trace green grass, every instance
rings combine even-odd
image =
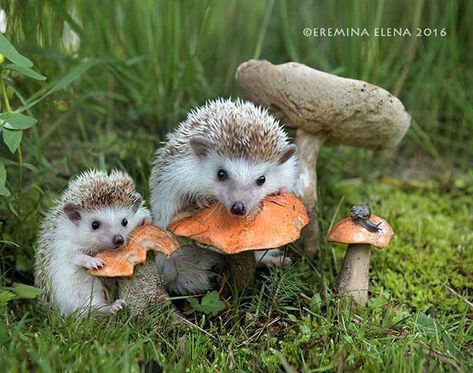
[[[371,277],[371,299],[367,308],[353,311],[348,303],[332,296],[331,290],[345,247],[324,243],[316,268],[304,258],[287,268],[261,272],[255,286],[232,300],[232,307],[214,317],[199,313],[190,313],[186,316],[194,325],[187,328],[169,323],[169,313],[151,310],[149,316],[139,319],[129,319],[125,313],[116,318],[102,321],[63,319],[34,301],[14,301],[6,312],[0,334],[0,366],[25,370],[31,368],[80,370],[87,366],[97,371],[121,369],[139,370],[141,361],[156,362],[161,368],[226,371],[232,367],[247,371],[254,369],[275,371],[286,365],[297,370],[327,370],[364,368],[369,371],[454,371],[460,369],[466,371],[473,369],[473,314],[471,305],[473,288],[472,224],[467,222],[473,204],[471,195],[440,193],[437,187],[406,190],[374,180],[361,178],[357,181],[327,177],[325,202],[327,216],[334,215],[338,199],[344,197],[337,219],[346,214],[350,201],[369,200],[374,210],[392,223],[397,234],[388,249],[373,253]],[[322,224],[326,230],[330,219],[323,219]]]
[[[373,252],[371,270],[371,300],[367,308],[354,311],[347,302],[332,296],[331,289],[345,249],[322,241],[321,253],[313,263],[304,258],[287,268],[260,272],[255,286],[230,300],[232,307],[214,317],[200,312],[185,314],[191,324],[188,328],[170,323],[169,310],[156,309],[143,319],[129,319],[127,313],[102,321],[64,319],[34,300],[11,300],[0,319],[0,367],[5,371],[48,370],[98,371],[143,370],[159,366],[167,370],[326,371],[363,369],[370,371],[471,371],[473,367],[473,222],[470,215],[473,208],[473,114],[469,97],[473,82],[472,57],[472,2],[374,1],[226,1],[54,1],[0,1],[9,16],[7,36],[48,80],[44,82],[27,81],[17,76],[7,78],[16,89],[8,91],[13,108],[21,107],[29,97],[38,98],[72,69],[91,67],[65,89],[58,90],[24,113],[40,120],[34,128],[26,131],[22,144],[22,162],[0,144],[0,156],[6,165],[11,196],[0,203],[0,286],[11,286],[12,282],[32,283],[33,244],[44,212],[51,207],[71,176],[86,168],[125,169],[131,174],[146,199],[150,162],[156,146],[192,107],[217,96],[239,96],[233,75],[238,64],[249,58],[265,58],[277,64],[292,60],[344,76],[363,79],[397,93],[413,117],[412,127],[397,153],[382,155],[356,149],[324,147],[319,160],[319,220],[324,234],[332,222],[346,215],[351,204],[367,200],[374,212],[388,219],[397,233],[388,250]],[[301,34],[304,27],[447,27],[446,38],[306,38]],[[63,43],[64,24],[78,33],[82,40],[76,52]]]

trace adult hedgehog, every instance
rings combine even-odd
[[[217,99],[189,113],[186,120],[180,124],[176,130],[169,135],[166,144],[157,150],[150,178],[151,206],[154,223],[164,229],[179,210],[194,205],[204,207],[215,201],[221,202],[231,215],[244,217],[260,204],[263,199],[270,194],[293,190],[298,174],[298,165],[295,146],[290,144],[287,136],[279,122],[268,111],[249,102]],[[217,260],[208,260],[212,263],[197,266],[201,273],[193,272],[180,281],[177,274],[172,282],[180,288],[179,293],[191,293],[206,290],[208,276],[203,272],[211,269],[210,264],[215,265]],[[175,267],[175,273],[179,274],[180,263],[160,257],[158,265],[164,273],[169,272],[169,267]],[[203,252],[194,249],[194,253],[187,255],[181,250],[179,254],[182,263],[196,261],[202,262]],[[185,289],[180,286],[183,282],[189,282]],[[274,263],[270,255],[268,263]]]

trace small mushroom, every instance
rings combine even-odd
[[[253,281],[256,265],[254,254],[250,251],[276,248],[285,245],[298,239],[302,228],[309,223],[309,218],[302,202],[292,194],[287,193],[279,195],[266,197],[259,210],[252,213],[244,219],[229,214],[223,205],[218,203],[194,213],[185,212],[177,215],[167,229],[177,236],[189,238],[196,242],[206,245],[228,256],[226,259],[231,277],[235,278],[237,284],[247,285]]]
[[[119,297],[124,300],[129,307],[132,315],[142,314],[149,305],[161,303],[167,299],[167,294],[156,265],[154,259],[153,251],[162,252],[168,256],[172,254],[179,246],[178,242],[168,233],[152,225],[146,225],[138,227],[131,232],[128,242],[125,246],[117,250],[104,251],[97,254],[98,257],[104,260],[105,264],[102,268],[89,270],[92,275],[106,277],[118,277],[118,283]]]
[[[269,108],[288,125],[297,128],[295,141],[298,147],[301,173],[298,194],[309,212],[312,223],[303,232],[304,250],[311,256],[315,256],[319,246],[319,230],[315,215],[317,198],[316,187],[317,183],[316,170],[317,158],[322,144],[329,143],[378,150],[393,148],[401,141],[410,125],[410,118],[401,101],[386,90],[363,81],[344,78],[313,69],[305,65],[293,62],[279,65],[275,65],[263,60],[250,60],[237,67],[236,78],[243,93],[249,100]]]
[[[359,305],[365,305],[368,300],[370,248],[372,246],[382,249],[388,245],[394,233],[389,224],[383,219],[370,213],[369,205],[356,205],[352,207],[350,217],[344,219],[335,224],[328,235],[327,240],[333,242],[348,244],[347,251],[344,260],[342,269],[337,277],[334,288],[336,293],[351,296]]]

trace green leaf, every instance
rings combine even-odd
[[[59,16],[61,16],[69,25],[71,29],[83,38],[84,34],[84,33],[81,27],[69,14],[66,8],[59,1],[55,0],[48,0],[49,3]]]
[[[9,197],[11,194],[7,187],[3,184],[0,184],[0,196]]]
[[[8,302],[15,298],[15,294],[7,290],[3,290],[1,291],[0,292],[0,313],[3,313],[5,309]]]
[[[47,78],[28,67],[24,67],[19,65],[10,64],[6,64],[8,65],[3,66],[3,69],[16,71],[17,72],[28,77],[38,80],[44,80]]]
[[[4,141],[7,146],[12,153],[16,151],[18,147],[21,142],[22,136],[22,131],[20,130],[12,130],[4,128],[3,128],[2,132]]]
[[[14,283],[12,288],[10,290],[14,293],[15,293],[18,298],[33,299],[39,296],[43,291],[44,290],[29,285],[17,283]]]
[[[417,315],[416,322],[418,327],[425,335],[429,337],[438,339],[440,337],[448,351],[453,355],[459,352],[458,348],[454,344],[448,333],[439,321],[431,318],[427,315],[421,312]]]
[[[4,55],[8,59],[15,64],[22,67],[32,67],[33,65],[32,61],[25,57],[20,54],[4,35],[0,33],[0,53]]]
[[[60,79],[51,83],[35,94],[28,100],[29,102],[20,108],[18,111],[23,111],[28,109],[32,107],[53,93],[58,91],[64,88],[78,78],[84,73],[88,70],[96,65],[106,63],[110,63],[115,60],[108,58],[103,58],[101,59],[90,59],[78,65],[73,68],[65,75]]]
[[[5,184],[7,179],[6,171],[5,167],[3,163],[0,163],[0,196],[9,197],[11,194]]]
[[[61,78],[58,82],[52,89],[50,93],[52,93],[62,89],[78,78],[84,73],[92,67],[102,62],[96,59],[91,59],[76,66],[69,71],[65,76]]]
[[[7,177],[6,176],[6,171],[4,163],[1,163],[0,161],[0,185],[4,185],[6,182]]]
[[[224,303],[219,299],[219,295],[217,291],[212,291],[214,292],[207,293],[202,299],[200,304],[195,298],[189,298],[188,300],[194,310],[203,312],[207,314],[212,314],[210,315],[215,316],[218,312],[222,311],[225,307]]]
[[[3,126],[8,129],[16,130],[20,130],[27,129],[33,126],[37,121],[35,118],[23,115],[23,114],[15,112],[0,113],[0,127]]]
[[[16,270],[22,272],[26,272],[31,270],[34,264],[34,259],[30,256],[32,255],[27,255],[23,252],[16,254],[15,266]]]

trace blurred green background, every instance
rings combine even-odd
[[[32,128],[24,131],[20,148],[13,155],[0,140],[0,158],[6,169],[9,197],[0,197],[0,284],[9,286],[13,282],[32,283],[33,245],[42,218],[72,176],[89,167],[126,169],[136,181],[138,188],[147,198],[149,170],[155,148],[191,108],[217,96],[238,98],[239,92],[234,77],[236,67],[247,59],[258,58],[280,63],[295,61],[341,76],[364,80],[383,87],[399,97],[412,117],[412,126],[397,151],[386,154],[342,147],[323,147],[319,163],[319,219],[323,232],[355,202],[366,200],[393,224],[398,234],[391,252],[373,258],[375,301],[354,333],[347,331],[337,305],[330,303],[330,288],[343,254],[323,241],[315,272],[304,258],[295,271],[271,273],[272,284],[287,276],[295,278],[282,307],[276,302],[280,294],[263,287],[264,298],[253,297],[248,301],[273,317],[277,308],[298,331],[283,343],[268,329],[268,348],[262,356],[265,368],[279,366],[279,355],[270,354],[269,347],[286,349],[288,361],[298,367],[324,363],[333,368],[347,357],[350,367],[370,366],[375,370],[388,366],[395,370],[437,367],[435,362],[456,368],[444,359],[471,359],[471,301],[473,270],[471,251],[473,240],[470,212],[473,207],[473,112],[471,89],[473,85],[473,2],[469,1],[281,0],[254,1],[76,0],[1,0],[0,7],[5,10],[7,22],[5,37],[24,55],[34,62],[34,69],[48,78],[40,82],[9,71],[2,71],[11,107],[39,120]],[[27,339],[10,344],[10,358],[21,362],[22,349],[47,351],[54,349],[56,327],[64,333],[72,327],[57,320],[51,321],[51,341],[36,341],[35,332],[47,316],[36,308],[24,308],[21,302],[11,313],[18,336],[26,332],[23,315],[39,313]],[[413,37],[307,37],[302,34],[305,27],[314,28],[409,28]],[[195,360],[195,354],[209,354],[211,344],[204,333],[194,336],[195,350],[188,357],[193,365],[210,369],[212,361]],[[424,318],[422,325],[397,310],[434,312],[445,326]],[[232,335],[252,335],[256,317],[244,332],[222,325],[222,347],[231,342]],[[252,345],[235,357],[239,364],[256,364],[258,352]],[[135,346],[147,343],[142,329],[134,339],[136,355],[154,356],[150,349]],[[318,339],[310,347],[320,349],[320,360],[306,357],[298,348],[305,349],[311,338]],[[422,349],[431,343],[448,358],[426,357]],[[439,36],[415,37],[416,28],[437,30]],[[394,330],[400,334],[387,352],[384,337]],[[66,342],[60,349],[75,367],[75,356]],[[95,359],[95,349],[81,351],[99,366],[111,361]],[[130,332],[122,325],[113,331],[122,338]],[[295,308],[305,320],[303,325],[292,319]],[[374,329],[380,332],[369,342],[362,338]],[[404,365],[403,358],[413,351],[413,365]],[[218,367],[229,366],[225,357],[215,357]],[[57,367],[57,357],[51,355],[47,363]],[[306,301],[297,295],[304,290],[311,298]],[[93,327],[81,331],[93,339]],[[0,339],[15,340],[0,331]],[[385,303],[395,311],[387,316]],[[333,338],[339,348],[327,347]],[[394,316],[396,327],[386,326]],[[430,327],[445,334],[432,335]],[[323,306],[319,293],[329,306]],[[299,273],[306,277],[299,284]]]
[[[473,114],[469,89],[473,84],[472,54],[473,34],[472,3],[467,1],[306,1],[290,2],[282,0],[258,1],[120,1],[106,0],[94,2],[65,0],[33,1],[1,1],[8,15],[7,37],[26,55],[35,62],[37,70],[52,80],[88,58],[99,58],[98,64],[85,73],[80,80],[32,110],[39,119],[38,136],[48,133],[48,139],[61,139],[61,134],[67,133],[69,142],[105,128],[146,129],[148,133],[161,137],[180,120],[191,107],[217,96],[239,96],[233,75],[238,64],[250,58],[263,58],[275,63],[297,61],[322,70],[343,76],[364,80],[381,86],[399,96],[413,118],[412,128],[403,146],[411,151],[405,154],[424,153],[430,157],[439,157],[457,168],[468,169],[473,158]],[[409,28],[415,36],[415,28],[446,29],[446,37],[304,37],[302,31],[305,27],[367,28],[370,32],[377,27]],[[18,83],[18,88],[23,97],[29,97],[45,84]],[[61,99],[67,109],[61,112]]]

